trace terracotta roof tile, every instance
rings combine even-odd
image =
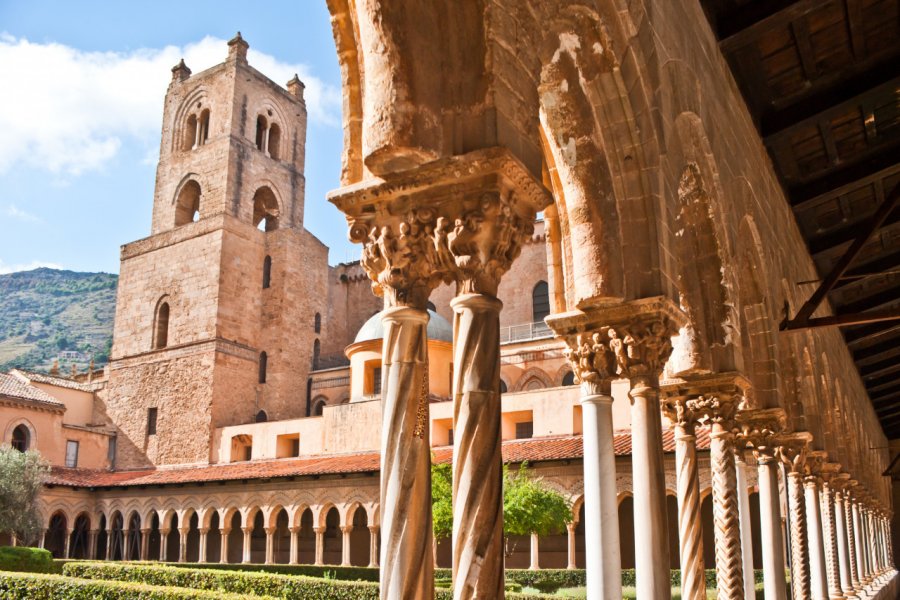
[[[29,382],[33,382],[47,384],[70,389],[87,392],[93,391],[89,385],[72,379],[17,369],[14,369],[9,373]]]
[[[38,388],[33,386],[25,380],[15,375],[0,373],[0,395],[17,400],[23,401],[50,408],[60,409],[64,408],[64,404]]]
[[[380,460],[377,451],[340,455],[324,455],[304,458],[271,460],[135,471],[100,471],[54,467],[47,484],[74,487],[124,487],[276,478],[334,474],[373,473],[378,471]],[[584,455],[581,435],[504,441],[502,448],[504,462],[512,463],[578,459]],[[631,432],[621,431],[614,434],[614,448],[617,455],[628,455],[631,451]],[[452,446],[433,448],[434,462],[445,463],[452,461]],[[708,430],[698,428],[697,435],[698,450],[708,448]],[[674,436],[667,430],[663,435],[665,452],[674,452]]]

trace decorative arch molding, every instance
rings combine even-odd
[[[564,381],[566,377],[569,373],[573,373],[573,370],[570,365],[566,364],[559,368],[553,378],[555,388],[556,387],[561,387],[565,385]]]
[[[174,153],[184,151],[187,122],[190,116],[195,113],[198,118],[204,109],[208,111],[211,116],[214,106],[210,99],[211,97],[205,84],[201,84],[191,91],[182,101],[176,110],[173,119],[172,126],[173,134],[170,148],[170,152]]]
[[[554,386],[553,382],[549,376],[542,370],[536,367],[531,367],[524,371],[521,376],[517,379],[516,383],[510,391],[515,392],[525,391],[549,388]]]
[[[38,438],[37,434],[37,430],[30,420],[24,417],[17,417],[8,424],[4,436],[3,441],[7,443],[11,443],[14,430],[20,426],[24,426],[28,432],[28,448],[33,449],[37,447]]]
[[[266,232],[280,228],[290,226],[290,216],[285,212],[284,201],[281,193],[275,183],[266,179],[257,182],[252,188],[247,205],[250,211],[251,224],[258,226],[262,220],[266,218]]]
[[[177,227],[190,224],[194,219],[195,213],[198,219],[202,214],[202,209],[205,186],[198,174],[190,173],[183,177],[176,187],[171,202],[174,208],[174,216],[173,225]]]

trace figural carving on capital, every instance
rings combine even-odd
[[[812,439],[811,433],[803,432],[791,433],[793,434],[777,436],[776,441],[775,454],[777,458],[783,462],[788,471],[788,473],[802,477],[806,472],[807,461],[809,452],[809,445]]]
[[[573,370],[577,382],[589,388],[591,392],[609,396],[611,380],[617,378],[615,358],[608,341],[608,327],[603,330],[566,337],[567,346],[564,353]]]
[[[786,425],[786,415],[784,410],[779,408],[757,409],[741,411],[736,424],[740,443],[749,447],[760,464],[764,464],[776,459],[776,449],[778,445],[777,437],[784,429]]]

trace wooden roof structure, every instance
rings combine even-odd
[[[821,326],[840,326],[888,439],[900,438],[900,160],[900,0],[700,0],[766,146],[822,280],[808,283],[810,302],[782,323],[782,330]],[[833,318],[813,318],[813,312],[826,297],[834,310]]]

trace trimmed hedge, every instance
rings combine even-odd
[[[7,600],[216,600],[260,600],[260,596],[224,593],[217,591],[208,591],[154,586],[129,582],[94,580],[87,580],[48,574],[0,572],[0,598]]]
[[[174,567],[150,563],[125,563],[69,562],[63,566],[64,573],[69,576],[91,580],[110,580],[136,582],[146,584],[221,591],[244,594],[261,594],[275,598],[302,598],[306,600],[377,600],[379,596],[378,584],[371,582],[356,582],[253,572],[240,573],[208,568],[191,569],[184,567]],[[447,589],[436,589],[435,600],[453,600],[452,591]],[[540,596],[510,593],[506,597],[524,600],[540,600]]]
[[[150,564],[192,569],[207,569],[246,572],[260,572],[296,576],[304,576],[321,578],[332,577],[339,580],[377,582],[379,581],[379,569],[367,567],[352,567],[332,565],[304,565],[237,563],[177,563],[169,562],[161,563],[155,562],[129,564]]]
[[[37,573],[47,573],[54,571],[54,562],[50,551],[43,549],[27,547],[7,547],[0,547],[0,571],[32,572]]]

